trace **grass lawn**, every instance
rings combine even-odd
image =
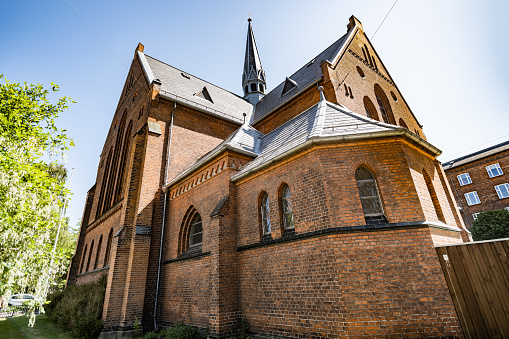
[[[0,338],[25,339],[25,338],[32,339],[46,338],[51,339],[72,339],[72,336],[65,333],[51,323],[44,313],[36,317],[34,327],[28,327],[28,318],[26,315],[22,315],[11,318],[0,318]]]

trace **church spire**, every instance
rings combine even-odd
[[[265,74],[263,70],[257,48],[251,23],[251,17],[248,20],[248,27],[245,56],[244,67],[242,78],[242,83],[244,91],[244,98],[251,103],[255,105],[264,95],[266,87]]]

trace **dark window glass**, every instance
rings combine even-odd
[[[363,167],[359,167],[356,172],[355,176],[357,183],[362,206],[365,217],[379,216],[384,214],[382,206],[378,192],[376,181],[374,177],[370,171]]]
[[[288,185],[283,186],[282,194],[281,198],[282,200],[283,214],[283,218],[284,228],[287,229],[293,229],[294,227],[293,210],[291,199],[291,193],[290,189]]]
[[[262,197],[261,204],[261,214],[263,233],[264,235],[272,233],[271,232],[270,211],[269,202],[269,198],[267,194],[268,193],[264,193]]]
[[[196,214],[193,218],[191,223],[189,237],[189,248],[197,246],[202,244],[202,235],[203,231],[202,226],[202,222],[201,218],[199,214]]]

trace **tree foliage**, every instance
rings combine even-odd
[[[52,93],[58,91],[58,86],[51,84],[51,90],[47,90],[41,85],[10,83],[0,74],[0,295],[5,297],[12,293],[29,292],[45,297],[48,281],[53,282],[53,276],[61,276],[63,269],[62,264],[65,259],[70,257],[68,239],[60,241],[56,251],[54,268],[49,266],[52,249],[58,226],[61,222],[60,213],[64,201],[69,192],[65,189],[66,169],[57,162],[63,159],[64,151],[74,144],[64,130],[58,129],[54,121],[68,106],[72,100],[66,97],[60,98],[53,104],[47,97]]]
[[[494,239],[505,238],[509,238],[509,211],[504,209],[500,210],[496,210],[483,212],[478,214],[471,229],[472,236],[475,241],[489,240]]]

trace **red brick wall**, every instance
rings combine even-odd
[[[278,335],[333,338],[389,336],[394,337],[426,337],[461,336],[461,330],[451,298],[448,291],[428,229],[420,228],[373,232],[338,234],[309,238],[304,240],[245,250],[239,252],[240,302],[242,314],[250,322],[252,331]]]
[[[473,218],[472,214],[492,210],[501,209],[509,206],[509,198],[500,199],[498,196],[494,187],[504,183],[509,183],[509,151],[505,151],[492,155],[451,169],[445,168],[447,179],[452,189],[457,191],[457,198],[465,212],[462,216],[466,225],[473,225]],[[498,177],[490,178],[485,168],[498,162],[504,174]],[[476,191],[482,204],[468,206],[464,193]],[[464,173],[469,173],[472,183],[464,186],[460,186],[457,176]],[[465,213],[467,217],[465,221]]]

